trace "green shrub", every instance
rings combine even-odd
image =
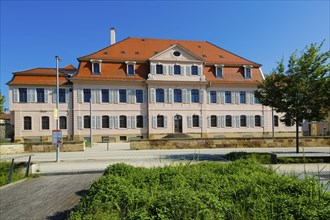
[[[295,177],[279,176],[272,171],[251,160],[238,160],[234,162],[225,164],[212,162],[208,162],[190,165],[182,165],[152,168],[136,168],[123,164],[116,164],[107,168],[103,176],[97,181],[93,183],[90,190],[81,200],[77,207],[70,214],[70,219],[208,219],[320,219],[330,219],[330,195],[324,190],[316,179],[309,177],[303,180],[299,180]]]

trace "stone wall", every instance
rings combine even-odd
[[[24,145],[22,144],[1,144],[0,147],[0,155],[11,154],[17,154],[24,153]]]
[[[205,139],[201,138],[195,139],[168,139],[146,140],[132,140],[130,145],[131,149],[135,150],[150,149],[180,149],[213,148],[255,148],[266,147],[270,148],[275,147],[295,147],[295,138],[291,137],[285,137],[267,138],[211,138]],[[321,147],[330,146],[330,137],[300,137],[300,143],[299,141],[301,147]]]
[[[38,143],[25,143],[24,146],[24,151],[27,152],[54,152],[56,151],[56,147],[50,142],[40,142]],[[66,141],[68,142],[64,142],[60,147],[60,152],[71,152],[84,151],[85,149],[85,142],[83,141],[74,141],[76,142]]]

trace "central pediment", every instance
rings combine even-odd
[[[174,62],[172,61],[179,62],[198,62],[196,63],[204,62],[204,60],[200,57],[190,51],[181,45],[179,44],[175,44],[150,58],[148,59],[151,61],[165,61]]]

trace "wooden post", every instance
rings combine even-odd
[[[12,181],[12,176],[14,168],[14,158],[13,158],[11,163],[8,179],[8,183],[11,183]]]
[[[31,156],[30,154],[28,161],[26,171],[25,177],[28,177],[29,175],[30,168],[31,162]]]

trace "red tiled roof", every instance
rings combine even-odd
[[[12,115],[9,114],[0,114],[0,119],[6,120],[10,120],[10,116]]]

